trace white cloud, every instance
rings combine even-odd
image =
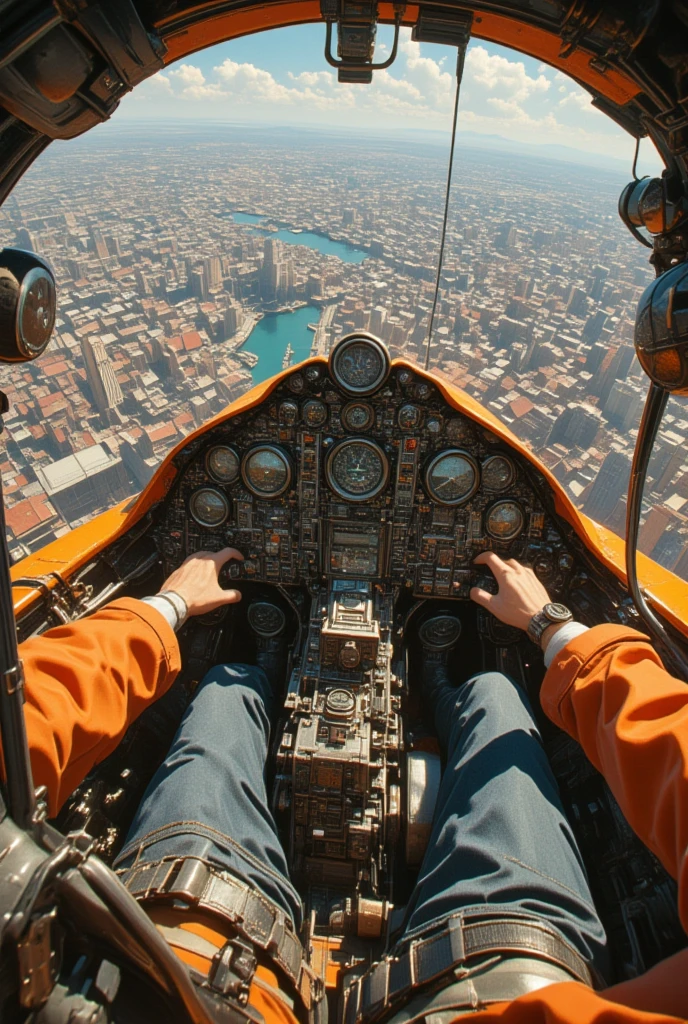
[[[173,69],[168,73],[170,77],[178,80],[187,86],[197,86],[205,84],[206,79],[201,69],[193,65],[186,64],[182,64],[179,68]]]
[[[511,61],[497,54],[489,54],[484,46],[474,46],[468,53],[466,59],[466,69],[473,81],[489,90],[501,89],[507,92],[510,100],[521,103],[536,94],[548,91],[551,83],[542,73],[536,79],[529,76],[522,61]]]

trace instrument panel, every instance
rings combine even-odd
[[[385,586],[409,588],[418,597],[467,598],[471,585],[484,581],[472,563],[477,553],[488,548],[531,564],[553,594],[563,588],[574,564],[553,516],[547,513],[532,481],[536,469],[500,439],[449,405],[433,382],[409,365],[391,366],[384,344],[372,336],[357,333],[344,338],[334,347],[328,366],[313,363],[291,372],[259,406],[242,413],[191,442],[176,458],[180,473],[165,503],[157,535],[168,569],[196,550],[237,546],[246,560],[231,567],[231,575],[287,585],[316,585],[326,577],[372,579]]]

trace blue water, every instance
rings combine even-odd
[[[292,312],[265,315],[253,329],[243,347],[259,357],[259,362],[251,370],[254,384],[259,383],[282,370],[282,361],[289,342],[294,350],[292,363],[296,364],[309,356],[314,334],[307,326],[310,323],[317,324],[321,311],[315,306],[304,306]]]
[[[235,223],[247,225],[253,229],[269,235],[289,244],[303,245],[326,255],[333,255],[345,262],[358,264],[368,257],[368,253],[345,243],[333,240],[325,236],[306,231],[300,232],[295,232],[285,229],[281,229],[276,232],[268,231],[261,226],[265,222],[266,218],[256,214],[233,212],[232,217]]]

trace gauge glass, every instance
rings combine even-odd
[[[486,459],[482,467],[482,483],[487,490],[498,492],[505,490],[511,486],[514,481],[516,473],[513,462],[505,456],[495,455]]]
[[[328,483],[333,490],[341,496],[352,501],[363,501],[376,496],[386,484],[388,475],[388,464],[384,452],[374,443],[365,439],[358,439],[344,442],[332,451],[327,464]]]
[[[365,338],[354,337],[342,339],[334,349],[332,355],[332,373],[341,387],[350,392],[361,394],[370,394],[382,385],[389,371],[389,360],[386,351],[380,342]]]
[[[279,408],[279,418],[281,423],[286,426],[293,426],[296,422],[298,418],[298,406],[296,402],[289,400],[282,402]]]
[[[421,420],[421,410],[416,406],[412,404],[405,404],[399,409],[398,416],[398,424],[401,429],[412,429],[418,426]]]
[[[204,487],[197,490],[192,494],[189,503],[189,510],[194,520],[201,526],[211,528],[221,525],[229,516],[229,503],[225,495],[215,488]]]
[[[250,491],[258,497],[274,497],[283,493],[287,488],[291,480],[291,467],[285,454],[278,447],[265,445],[254,449],[245,456],[242,466],[242,474],[245,482]]]
[[[263,601],[255,601],[250,606],[247,613],[248,622],[255,633],[264,638],[275,637],[281,633],[286,623],[286,617],[281,608],[271,602]]]
[[[372,407],[363,403],[350,403],[344,407],[342,414],[342,420],[346,429],[358,431],[368,429],[372,424],[374,420],[374,413]]]
[[[206,457],[206,468],[213,479],[220,483],[226,484],[234,481],[239,473],[239,459],[234,450],[223,445],[211,448]]]
[[[49,272],[41,267],[35,267],[28,272],[22,282],[16,314],[16,325],[20,346],[29,357],[34,357],[44,350],[51,336],[55,321],[56,311],[56,297],[54,280]]]
[[[442,504],[452,505],[462,503],[473,495],[478,485],[478,470],[476,461],[467,453],[457,449],[450,449],[434,457],[428,467],[426,474],[426,487],[431,497]]]
[[[487,533],[496,540],[512,540],[520,534],[524,525],[524,515],[519,505],[515,501],[505,500],[496,503],[490,508],[486,516],[485,527]]]
[[[426,620],[420,627],[418,633],[422,645],[433,650],[440,650],[449,648],[457,642],[461,633],[461,623],[459,619],[452,615],[442,614]]]
[[[312,428],[316,428],[321,426],[327,421],[327,408],[323,403],[317,400],[308,400],[303,407],[303,418],[305,423]]]

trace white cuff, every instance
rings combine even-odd
[[[186,603],[182,597],[173,591],[169,591],[141,599],[145,603],[150,605],[156,609],[166,620],[172,629],[176,632],[184,623],[187,617],[188,612]]]
[[[546,668],[549,668],[554,659],[567,644],[578,636],[587,631],[589,627],[575,621],[569,621],[562,626],[552,637],[549,642],[544,653],[544,663]]]

